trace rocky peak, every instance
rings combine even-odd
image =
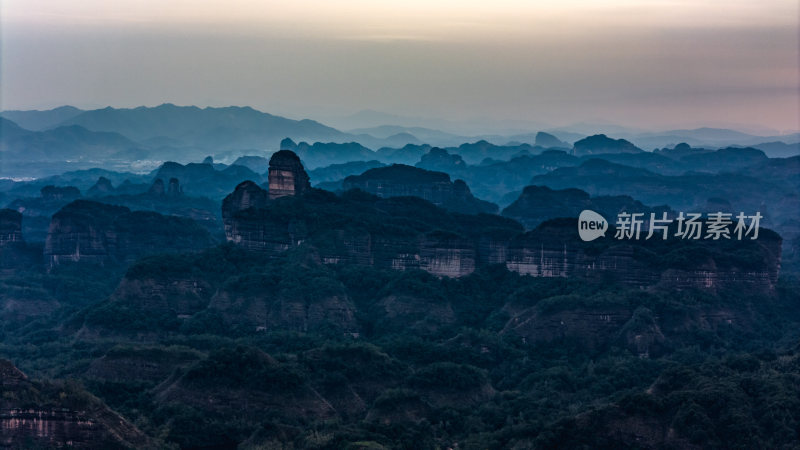
[[[160,196],[165,194],[165,189],[164,182],[161,178],[157,178],[153,183],[148,191],[149,194],[154,195]]]
[[[252,181],[247,180],[236,186],[235,191],[224,198],[222,208],[222,214],[224,218],[231,217],[237,212],[245,210],[249,208],[264,208],[269,200],[267,192]]]
[[[181,187],[178,179],[173,177],[174,178],[170,178],[167,191],[167,196],[179,196],[183,194],[182,187]]]
[[[300,195],[307,191],[311,188],[309,178],[298,156],[293,152],[289,150],[282,150],[273,154],[270,160],[268,172],[269,188],[269,198],[272,199],[287,196],[291,196]]]
[[[283,150],[295,150],[297,147],[297,143],[295,143],[292,139],[287,137],[280,141],[280,149]]]
[[[108,178],[101,176],[93,186],[87,191],[87,195],[95,197],[98,196],[108,195],[113,194],[115,190],[111,182]]]

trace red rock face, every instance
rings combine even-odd
[[[292,196],[296,194],[294,173],[292,171],[275,169],[271,168],[268,173],[269,179],[269,195],[270,199],[278,198],[284,196]]]
[[[300,195],[310,189],[310,182],[308,177],[298,156],[294,153],[288,150],[282,150],[273,154],[270,160],[268,173],[269,187],[269,198],[273,199],[285,196],[291,196]]]

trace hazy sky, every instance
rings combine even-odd
[[[264,111],[295,117],[324,118],[369,109],[407,115],[461,119],[480,117],[536,121],[559,125],[582,121],[601,121],[648,128],[742,124],[757,125],[783,131],[799,129],[798,0],[655,0],[631,1],[567,0],[539,1],[399,1],[126,0],[0,0],[0,108],[5,109],[39,109],[68,104],[85,107],[157,105],[166,101],[181,105],[249,105]]]

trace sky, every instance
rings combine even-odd
[[[66,104],[83,108],[153,106],[167,102],[183,105],[211,106],[244,105],[287,117],[324,119],[346,116],[366,109],[408,116],[518,124],[524,122],[562,126],[577,122],[612,123],[649,130],[725,125],[765,133],[797,131],[800,127],[799,13],[797,0],[651,0],[629,1],[571,0],[538,1],[300,0],[274,2],[259,0],[0,0],[0,109],[46,109]]]

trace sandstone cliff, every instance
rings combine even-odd
[[[269,198],[273,199],[285,196],[301,195],[311,188],[308,176],[304,169],[299,157],[293,152],[288,150],[282,150],[273,154],[270,160],[268,172],[269,194]]]

